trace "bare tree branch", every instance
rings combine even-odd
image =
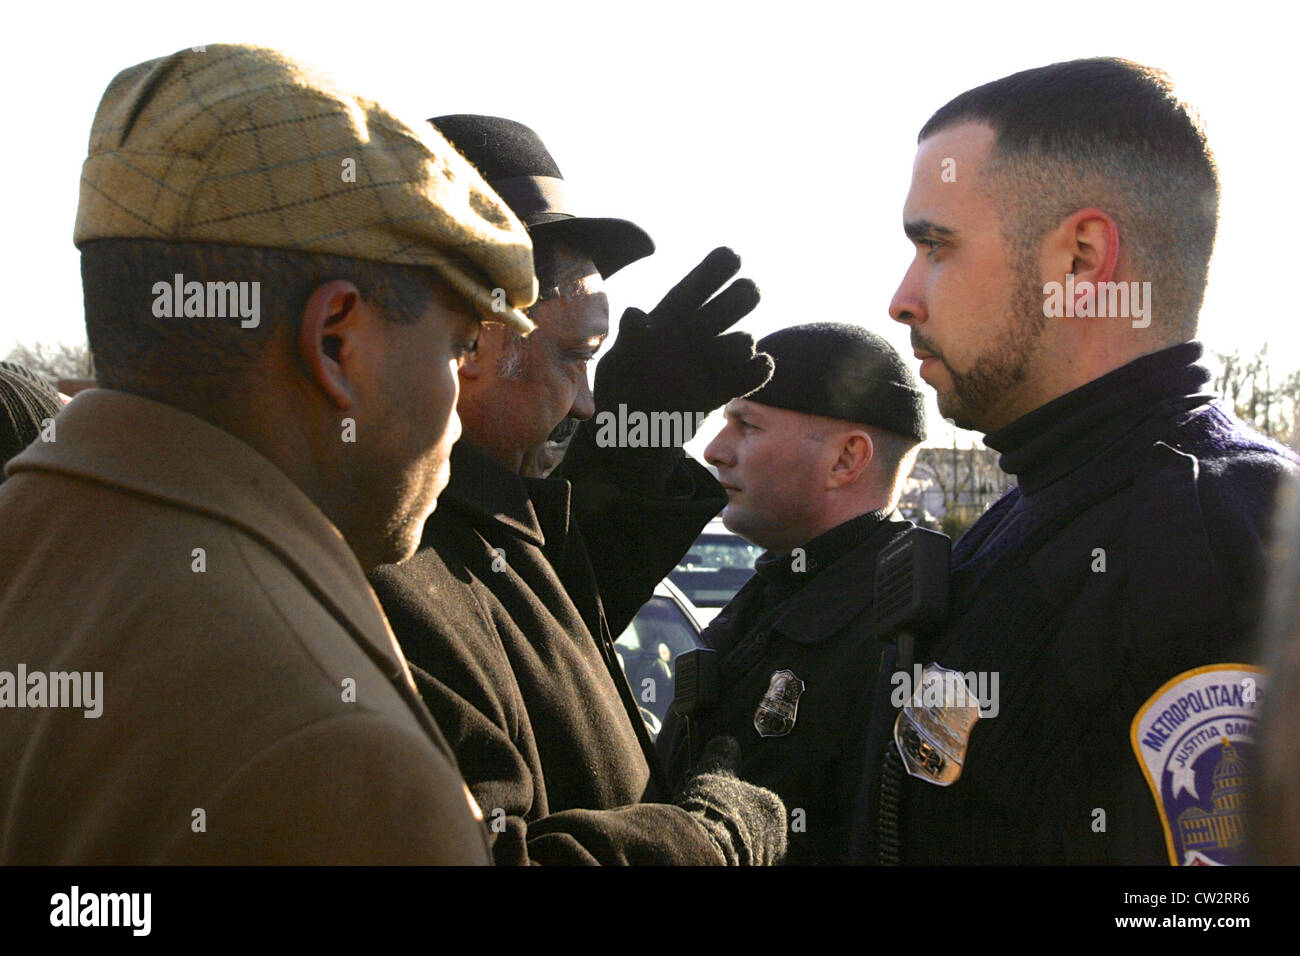
[[[88,343],[69,344],[61,342],[53,344],[39,342],[31,345],[20,343],[6,356],[6,360],[20,364],[55,381],[62,379],[88,379],[94,377],[93,363]]]

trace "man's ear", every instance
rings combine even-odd
[[[507,333],[505,326],[499,323],[492,322],[480,324],[477,350],[463,360],[459,370],[461,380],[474,381],[483,377],[489,368],[495,366],[504,343],[504,337]]]
[[[324,392],[335,406],[342,410],[350,408],[354,399],[354,364],[360,352],[367,319],[361,294],[354,284],[346,280],[332,280],[317,287],[310,295],[302,313],[297,345],[299,359],[310,380]]]
[[[1063,282],[1067,273],[1073,273],[1078,294],[1082,295],[1082,283],[1099,283],[1113,281],[1120,257],[1121,245],[1118,227],[1112,217],[1100,209],[1089,207],[1077,211],[1064,219],[1048,237],[1045,255],[1048,259],[1046,280]]]
[[[854,483],[874,458],[874,444],[871,438],[866,432],[858,430],[841,433],[837,441],[839,452],[828,474],[827,489],[846,487]]]

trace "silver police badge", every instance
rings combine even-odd
[[[787,668],[774,672],[771,676],[768,688],[756,710],[753,723],[760,737],[775,737],[789,734],[794,728],[799,700],[805,689],[805,683]]]
[[[896,721],[894,731],[895,742],[908,774],[938,786],[950,786],[960,777],[971,733],[980,716],[980,702],[960,673],[930,663],[926,667]]]

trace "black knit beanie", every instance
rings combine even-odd
[[[875,426],[922,441],[927,437],[923,395],[901,357],[884,338],[852,324],[821,322],[784,328],[759,340],[755,350],[771,354],[775,364],[773,376],[763,387],[745,397],[750,401],[804,413]]]

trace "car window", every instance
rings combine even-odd
[[[671,581],[680,588],[697,607],[723,607],[753,574],[754,563],[763,550],[734,534],[722,534],[706,532],[700,536],[669,576]]]
[[[634,619],[615,642],[616,651],[637,702],[643,708],[650,711],[661,722],[665,719],[673,698],[676,659],[679,654],[699,646],[696,629],[678,604],[669,597],[655,596],[643,606]]]

